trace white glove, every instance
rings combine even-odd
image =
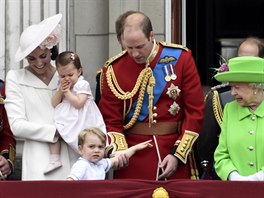
[[[230,173],[228,177],[228,180],[233,181],[249,181],[249,178],[246,176],[242,176],[236,171],[234,171]]]
[[[250,181],[264,181],[264,172],[262,171],[260,171],[256,173],[249,176],[248,177]]]

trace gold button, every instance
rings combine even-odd
[[[159,115],[157,113],[153,113],[153,117],[157,117]]]

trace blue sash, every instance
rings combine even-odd
[[[4,83],[1,79],[0,81],[0,90],[1,90],[4,84]]]
[[[164,65],[168,65],[171,64],[175,66],[176,68],[176,64],[182,51],[181,49],[173,48],[164,48],[156,65],[153,70],[153,74],[155,78],[156,82],[155,86],[153,90],[154,99],[153,101],[153,105],[155,105],[159,99],[167,83],[165,80]],[[144,95],[143,103],[142,106],[138,119],[138,121],[142,121],[147,117],[149,113],[148,106],[148,95],[147,90]],[[135,111],[137,101],[136,99],[133,103],[131,108],[127,116],[127,119],[131,119]],[[173,58],[170,62],[166,62],[160,60],[172,57],[173,54]]]

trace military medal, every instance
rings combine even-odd
[[[178,104],[174,101],[172,105],[170,107],[168,111],[170,112],[170,114],[174,116],[179,112],[180,108]]]
[[[166,93],[169,97],[170,98],[172,98],[173,100],[177,100],[176,99],[180,94],[181,90],[177,87],[179,86],[175,86],[172,82]]]
[[[165,74],[165,81],[168,82],[171,80],[171,76],[169,74],[168,69],[166,64],[163,68],[164,68]]]
[[[173,65],[171,63],[170,66],[171,76],[170,76],[172,80],[176,80],[177,77],[175,73],[174,74]]]
[[[170,76],[168,75],[165,76],[165,81],[168,82],[171,80]]]

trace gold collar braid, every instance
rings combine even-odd
[[[108,85],[110,88],[113,94],[119,99],[124,101],[124,106],[123,119],[125,119],[126,112],[125,113],[126,107],[126,100],[130,99],[130,106],[131,108],[132,103],[132,99],[133,97],[138,91],[139,89],[139,93],[138,100],[136,106],[135,111],[130,121],[125,125],[124,124],[124,129],[127,129],[133,126],[137,119],[141,110],[144,97],[144,95],[147,85],[148,85],[147,91],[149,95],[149,119],[151,123],[153,119],[152,116],[153,97],[154,99],[153,92],[153,88],[155,85],[155,79],[152,72],[151,68],[148,67],[147,63],[146,66],[140,73],[138,77],[135,85],[131,92],[126,92],[122,90],[118,83],[113,70],[112,65],[109,65],[106,73],[106,77]],[[130,108],[129,107],[127,112],[129,112]]]

